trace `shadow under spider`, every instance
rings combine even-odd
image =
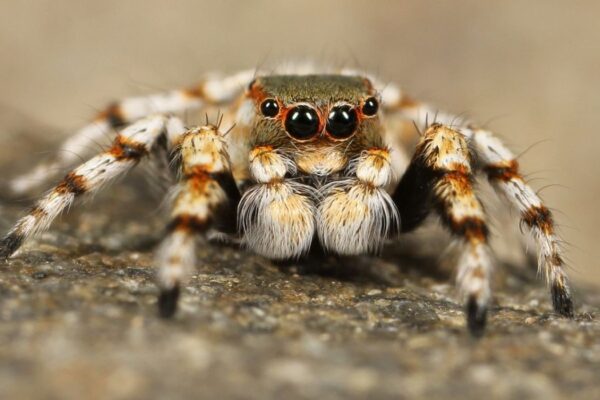
[[[450,274],[439,267],[437,256],[419,256],[407,253],[403,254],[386,250],[380,255],[341,256],[325,252],[317,240],[312,245],[309,254],[297,260],[272,261],[282,273],[297,273],[301,275],[315,275],[333,278],[337,280],[355,283],[373,284],[387,286],[396,286],[402,284],[402,280],[408,276],[418,276],[427,277],[442,281],[449,279]]]

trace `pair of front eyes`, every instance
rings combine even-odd
[[[326,133],[335,140],[343,140],[350,137],[355,133],[359,120],[359,115],[369,117],[376,115],[378,110],[379,105],[376,98],[370,97],[364,101],[359,111],[354,107],[348,104],[336,105],[330,109],[325,125]],[[293,138],[301,141],[305,141],[314,138],[322,129],[322,123],[318,113],[312,106],[304,104],[300,104],[286,110],[283,121],[286,132]],[[275,118],[279,116],[282,111],[277,100],[269,98],[262,102],[260,108],[262,115],[268,118]]]

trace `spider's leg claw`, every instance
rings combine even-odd
[[[564,286],[554,283],[551,288],[551,293],[554,311],[565,317],[570,318],[574,318],[574,308],[572,299],[568,289]]]
[[[162,289],[159,296],[158,303],[158,309],[160,317],[165,318],[171,318],[175,314],[180,293],[180,289],[178,285],[177,285],[170,289]]]
[[[467,321],[468,329],[472,336],[479,338],[484,334],[487,320],[487,307],[478,303],[477,299],[471,295],[468,300],[466,307]]]

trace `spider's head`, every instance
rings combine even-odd
[[[278,75],[256,78],[249,87],[249,96],[255,102],[256,116],[251,139],[254,145],[272,145],[285,152],[295,163],[300,171],[308,174],[327,175],[337,172],[346,167],[350,158],[364,149],[381,144],[380,125],[378,114],[379,103],[377,94],[369,80],[363,77],[335,75]]]

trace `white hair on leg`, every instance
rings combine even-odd
[[[552,214],[530,186],[526,184],[519,171],[518,163],[510,150],[496,137],[490,131],[472,128],[463,130],[470,139],[471,146],[494,188],[504,196],[521,214],[521,222],[530,228],[532,235],[537,243],[539,253],[538,258],[538,269],[543,271],[551,291],[554,307],[557,312],[567,316],[573,316],[573,307],[567,275],[564,270],[564,264],[560,239],[557,234]]]
[[[25,193],[53,178],[67,168],[71,166],[82,157],[86,157],[90,155],[97,143],[104,141],[111,134],[112,130],[121,128],[149,115],[174,113],[181,114],[191,110],[197,110],[208,105],[230,103],[242,94],[255,75],[253,70],[246,70],[230,75],[213,74],[208,76],[196,85],[189,88],[169,91],[162,93],[126,98],[110,105],[96,117],[94,121],[78,130],[61,145],[59,150],[54,158],[37,166],[31,171],[15,178],[10,183],[10,189],[15,194]]]
[[[231,175],[231,166],[225,139],[216,126],[208,125],[198,128],[193,128],[180,135],[178,140],[179,144],[175,149],[181,160],[180,180],[171,191],[169,196],[172,201],[171,221],[168,227],[168,233],[155,253],[155,262],[158,268],[157,278],[161,293],[159,299],[159,310],[162,317],[171,317],[176,309],[180,286],[195,265],[195,239],[197,234],[205,234],[213,225],[215,217],[221,212],[229,218],[235,217],[235,209],[239,200],[239,193]],[[177,133],[181,126],[174,123],[171,128]]]
[[[6,258],[12,255],[24,241],[34,235],[47,229],[53,220],[64,210],[70,207],[76,198],[84,194],[92,194],[100,191],[103,187],[134,167],[142,157],[148,154],[157,139],[164,131],[166,120],[164,116],[152,116],[139,121],[121,131],[110,148],[74,169],[53,189],[40,199],[27,216],[20,219],[0,243],[0,257]]]

